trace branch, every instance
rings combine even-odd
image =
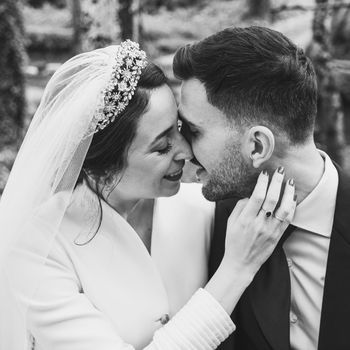
[[[337,3],[339,4],[327,5],[329,4],[314,6],[310,6],[296,5],[290,6],[286,5],[282,5],[278,7],[273,8],[270,10],[272,15],[274,15],[278,14],[282,12],[291,11],[314,11],[318,8],[325,8],[330,11],[345,8],[350,8],[350,3]]]

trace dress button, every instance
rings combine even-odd
[[[157,320],[160,321],[161,324],[164,325],[170,320],[170,318],[168,314],[164,314],[160,319]]]
[[[287,263],[289,268],[292,268],[293,264],[292,260],[289,258],[287,258]]]
[[[294,324],[298,321],[298,317],[292,312],[290,312],[290,322]]]

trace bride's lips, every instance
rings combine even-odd
[[[173,181],[175,182],[180,180],[182,176],[183,172],[183,170],[181,169],[175,172],[164,176],[165,179],[169,181]]]

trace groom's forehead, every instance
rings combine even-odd
[[[178,111],[180,119],[197,127],[201,127],[205,128],[211,126],[225,123],[227,119],[224,113],[214,106],[208,101],[207,95],[204,84],[195,79],[190,79],[182,83],[181,90],[181,97]]]
[[[206,118],[205,111],[206,113],[206,107],[208,104],[206,93],[204,85],[195,79],[190,79],[182,83],[181,90],[181,95],[180,102],[178,110],[180,119],[184,120],[186,122],[191,123],[197,125],[205,122]]]
[[[182,82],[181,87],[181,102],[185,105],[187,105],[191,103],[194,104],[198,103],[198,105],[203,105],[203,103],[208,103],[208,101],[206,91],[204,84],[199,81],[199,80],[192,78]]]

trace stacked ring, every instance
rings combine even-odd
[[[273,214],[274,218],[275,218],[281,222],[284,222],[286,220],[281,218],[275,214]]]

